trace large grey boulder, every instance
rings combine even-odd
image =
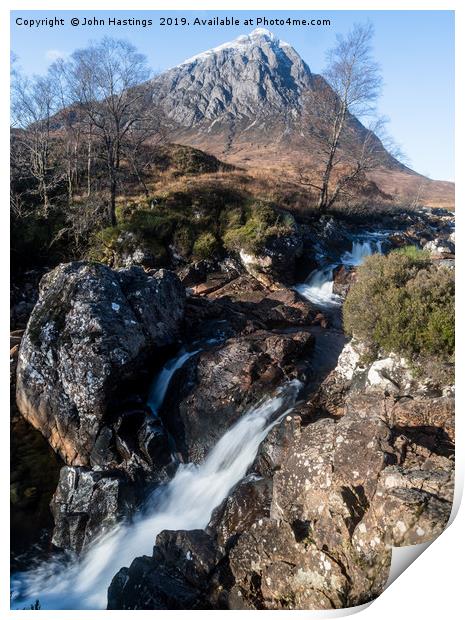
[[[295,281],[296,260],[302,255],[303,247],[302,239],[299,228],[294,220],[292,229],[287,234],[279,235],[275,235],[266,240],[260,250],[254,253],[249,250],[244,249],[240,249],[239,254],[241,262],[246,271],[255,278],[263,285],[273,290],[280,288],[284,285],[292,285]]]
[[[92,465],[91,454],[98,452],[99,467],[115,464],[112,433],[112,406],[118,399],[126,382],[136,379],[143,366],[162,349],[177,342],[184,313],[185,291],[176,275],[163,269],[150,276],[138,267],[116,272],[103,265],[84,262],[61,264],[42,278],[38,301],[31,315],[20,347],[17,372],[17,403],[22,415],[46,437],[53,449],[59,453],[68,465],[83,466]]]

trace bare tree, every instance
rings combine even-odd
[[[380,92],[381,80],[379,65],[372,58],[371,43],[374,31],[370,24],[355,24],[346,37],[338,36],[337,44],[328,54],[328,66],[322,77],[316,78],[306,97],[304,117],[313,141],[319,145],[319,155],[324,163],[320,183],[310,183],[318,192],[318,208],[323,211],[331,207],[346,187],[352,183],[371,167],[376,156],[383,152],[382,144],[376,135],[377,125],[367,130],[353,117],[368,117],[374,113],[374,104]],[[343,157],[342,145],[346,154],[350,152],[350,157]],[[338,177],[334,184],[333,180],[337,171]]]
[[[152,166],[155,146],[159,145],[167,141],[166,123],[162,109],[151,104],[149,112],[147,108],[147,101],[150,101],[152,96],[152,88],[149,84],[145,97],[141,101],[142,108],[137,120],[131,127],[124,139],[122,147],[123,154],[131,170],[147,197],[150,194],[145,179],[149,170]],[[146,84],[140,88],[147,88]]]
[[[50,204],[50,192],[62,181],[63,175],[61,168],[52,161],[52,118],[57,110],[57,101],[53,81],[49,76],[27,79],[18,74],[12,82],[12,99],[11,103],[12,123],[15,130],[12,142],[12,163],[17,169],[25,171],[33,177],[37,184],[37,190],[42,202],[44,215],[48,215]]]
[[[150,73],[145,56],[137,52],[133,45],[125,41],[106,38],[100,42],[75,52],[72,57],[72,70],[75,98],[78,102],[80,109],[88,118],[91,127],[90,134],[102,147],[95,155],[102,154],[106,164],[110,194],[108,218],[111,225],[116,225],[115,205],[119,179],[119,174],[125,146],[129,142],[138,134],[135,145],[150,134],[150,114],[147,107],[151,97],[151,83],[147,82]],[[88,162],[90,166],[90,153]]]
[[[426,175],[421,176],[417,186],[417,190],[410,204],[410,208],[414,210],[418,209],[422,201],[425,188],[429,174],[424,174]]]
[[[81,140],[84,124],[79,111],[74,104],[72,78],[70,71],[70,65],[63,59],[58,59],[49,67],[48,76],[54,87],[58,108],[54,121],[59,128],[58,134],[63,147],[62,156],[65,164],[68,195],[68,202],[71,204],[75,190],[79,184],[79,179]]]

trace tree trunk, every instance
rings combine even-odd
[[[45,217],[48,217],[49,211],[49,202],[47,186],[45,180],[42,180],[41,185],[41,190],[43,202],[43,206],[44,212]]]
[[[344,124],[347,111],[346,103],[344,102],[341,109],[335,119],[333,126],[333,131],[330,149],[322,181],[322,187],[320,193],[318,204],[318,209],[322,212],[326,211],[334,202],[334,200],[329,200],[329,184],[334,163],[334,159],[338,147],[339,141]]]

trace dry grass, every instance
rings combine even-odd
[[[161,169],[154,166],[146,184],[150,196],[165,197],[179,192],[204,191],[209,188],[222,188],[241,193],[251,198],[272,202],[289,210],[302,220],[316,216],[317,190],[302,182],[302,171],[313,183],[318,184],[318,171],[310,159],[301,158],[297,167],[285,152],[281,154],[278,163],[276,154],[268,153],[255,160],[253,151],[249,151],[248,162],[244,162],[243,156],[238,163],[233,153],[228,158],[228,163],[236,165],[233,169],[197,174],[182,174],[173,166]],[[343,197],[335,207],[335,211],[361,209],[371,210],[378,206],[386,210],[392,208],[396,210],[421,206],[436,207],[454,209],[454,184],[442,181],[433,181],[412,172],[397,170],[378,170],[368,173],[365,187]],[[118,199],[121,204],[131,196],[131,201],[144,200],[145,197],[136,183],[125,179],[124,195]]]
[[[253,178],[269,178],[271,187],[275,178],[278,185],[294,184],[298,186],[299,169],[315,172],[321,163],[316,154],[309,146],[299,142],[287,143],[278,134],[263,136],[263,142],[249,141],[244,137],[237,136],[231,147],[226,149],[223,135],[204,135],[194,132],[187,132],[185,136],[181,136],[180,142],[202,149],[223,161],[243,169]],[[392,202],[396,205],[412,205],[454,209],[455,201],[455,186],[452,182],[431,180],[408,169],[381,169],[368,173],[368,179],[373,180],[384,193],[394,196]]]

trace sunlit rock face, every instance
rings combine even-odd
[[[112,437],[114,431],[111,427],[111,403],[118,398],[118,390],[124,382],[134,379],[149,357],[177,340],[184,311],[184,289],[174,273],[161,270],[152,277],[147,275],[139,268],[115,271],[103,265],[78,262],[59,266],[42,278],[39,299],[30,318],[20,348],[17,372],[17,403],[21,412],[46,438],[68,465],[90,465],[94,456],[100,466],[114,464],[121,460]]]
[[[168,116],[182,126],[189,128],[205,120],[214,130],[214,123],[222,120],[229,121],[233,118],[240,120],[248,118],[252,123],[261,114],[280,113],[284,110],[296,114],[301,102],[302,93],[312,84],[312,72],[291,45],[277,39],[269,30],[257,29],[249,35],[240,36],[235,40],[194,56],[156,78],[157,98]]]
[[[157,538],[152,557],[140,557],[116,575],[109,590],[109,608],[168,609],[184,598],[192,608],[269,609],[323,609],[348,607],[365,603],[383,592],[390,568],[392,547],[429,542],[443,532],[449,518],[453,497],[453,401],[449,395],[435,396],[405,374],[402,382],[394,371],[403,364],[393,356],[363,366],[360,342],[346,345],[335,369],[324,383],[324,395],[316,405],[313,397],[290,412],[267,435],[247,476],[214,511],[206,532],[162,532]],[[337,415],[330,414],[331,402],[342,392],[345,400]],[[386,381],[373,380],[383,371]]]

